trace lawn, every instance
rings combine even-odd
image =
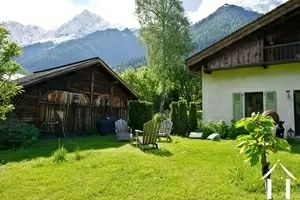
[[[53,163],[52,153],[57,147],[57,140],[43,140],[34,148],[22,150],[0,152],[0,159],[3,163],[0,167],[0,192],[1,200],[10,199],[31,199],[119,199],[199,199],[203,200],[222,199],[266,199],[263,189],[263,181],[260,181],[260,175],[259,166],[251,169],[248,164],[243,162],[243,157],[238,155],[235,141],[225,141],[217,142],[198,140],[190,140],[185,138],[173,137],[173,143],[160,142],[161,150],[154,150],[143,152],[137,148],[126,143],[118,143],[111,137],[94,137],[67,139],[61,141],[69,152],[67,156],[67,161],[60,164]],[[296,177],[300,177],[299,159],[300,147],[293,147],[294,154],[281,153],[269,156],[272,163],[279,159]],[[278,166],[272,176],[273,180],[274,199],[284,199],[285,175]],[[292,199],[300,199],[300,186],[292,181]],[[74,151],[79,146],[82,159],[77,160]]]

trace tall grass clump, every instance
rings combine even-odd
[[[65,161],[66,161],[66,156],[68,152],[64,147],[64,146],[60,144],[60,139],[58,140],[59,146],[58,144],[58,149],[54,151],[52,155],[53,157],[53,162],[56,163],[61,163]]]
[[[80,152],[80,148],[78,147],[77,147],[74,153],[75,155],[75,160],[78,161],[83,159],[84,157],[84,155]]]

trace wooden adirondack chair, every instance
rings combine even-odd
[[[172,139],[170,135],[171,135],[172,125],[173,127],[173,122],[171,120],[167,119],[163,121],[162,121],[160,125],[160,129],[158,134],[158,138],[160,141],[160,138],[164,137],[168,139],[166,140],[171,142],[172,140]]]
[[[130,132],[132,132],[130,127],[128,127],[128,125],[127,121],[123,120],[124,119],[120,119],[115,122],[116,139],[118,141],[131,141],[132,144],[133,136],[132,138],[132,133]]]
[[[135,130],[136,136],[137,145],[143,150],[144,150],[145,146],[152,145],[153,145],[153,147],[159,148],[158,143],[157,145],[158,134],[160,126],[159,122],[158,122],[154,120],[150,120],[143,125],[143,131],[137,130]],[[142,136],[139,136],[139,133],[142,133]]]

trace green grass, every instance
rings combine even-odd
[[[0,165],[0,192],[1,200],[12,199],[16,200],[21,199],[101,199],[192,199],[198,200],[215,199],[266,199],[263,189],[263,181],[260,181],[260,167],[250,168],[248,164],[243,162],[243,157],[238,155],[235,141],[225,141],[217,142],[185,139],[173,136],[173,143],[160,142],[161,150],[151,150],[144,152],[128,144],[115,142],[112,137],[87,137],[81,138],[61,140],[61,142],[67,150],[66,161],[54,164],[52,154],[57,148],[58,144],[57,140],[40,141],[37,147],[23,150],[0,152],[0,159],[4,164]],[[294,155],[283,153],[268,156],[272,163],[279,159],[296,177],[300,177],[299,158],[300,147],[293,147]],[[274,199],[284,199],[285,175],[278,166],[272,176],[273,182]],[[300,199],[300,186],[292,181],[292,199]]]

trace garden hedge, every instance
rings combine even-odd
[[[133,100],[129,102],[129,126],[134,129],[144,130],[143,129],[143,124],[148,121],[152,119],[153,111],[153,104],[149,102]]]
[[[178,128],[178,102],[172,102],[170,105],[170,118],[173,123],[172,132],[174,134],[176,134],[178,130],[177,126]]]
[[[192,132],[197,130],[198,126],[197,111],[197,106],[195,102],[191,102],[190,104],[189,113],[189,131]]]
[[[182,136],[186,136],[186,133],[188,129],[188,123],[187,106],[187,101],[185,100],[180,100],[178,103],[178,134]]]

